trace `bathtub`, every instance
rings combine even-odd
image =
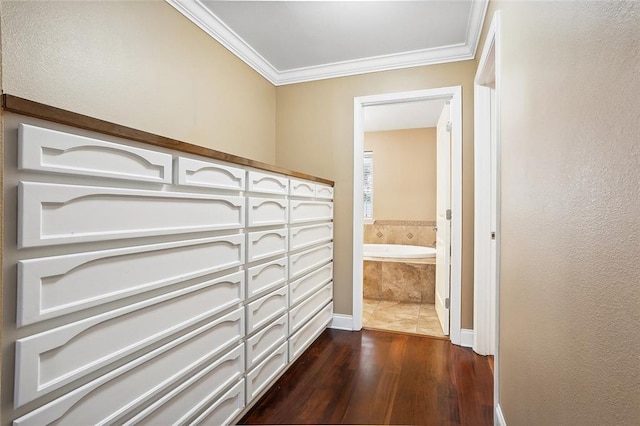
[[[413,259],[432,258],[436,256],[436,249],[431,247],[406,245],[386,244],[364,244],[363,256],[371,258],[385,258],[408,259]]]

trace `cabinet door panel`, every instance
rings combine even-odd
[[[280,229],[278,230],[274,230],[259,232],[254,232],[247,234],[247,262],[251,262],[269,257],[275,256],[286,253],[288,246],[288,233],[286,229]]]
[[[212,359],[238,341],[243,333],[243,318],[241,310],[237,310],[217,320],[203,326],[160,347],[73,390],[14,421],[15,426],[37,426],[57,421],[61,424],[78,425],[115,423],[115,420],[135,410],[156,395],[173,387],[186,376],[211,363]]]
[[[324,306],[332,300],[333,294],[333,287],[331,282],[299,305],[289,311],[289,330],[290,334],[293,334],[311,318]]]
[[[307,197],[314,198],[316,191],[316,185],[312,182],[294,179],[290,179],[290,195],[293,196],[303,197]]]
[[[288,274],[287,259],[285,256],[284,258],[264,264],[258,265],[247,270],[247,298],[250,298],[271,289],[286,283]]]
[[[172,155],[129,146],[25,124],[20,124],[18,129],[19,151],[18,166],[20,170],[29,170],[130,180],[163,183],[171,183],[172,175]]]
[[[320,185],[322,184],[317,184],[316,186],[316,190],[315,197],[319,199],[333,199],[334,192],[334,188],[330,186]]]
[[[247,373],[247,400],[250,401],[254,398],[264,389],[268,386],[271,382],[286,366],[288,362],[288,356],[287,343],[285,342],[271,355],[252,370]]]
[[[253,227],[258,226],[283,225],[287,223],[287,201],[278,199],[268,198],[248,198],[248,226]]]
[[[129,296],[244,264],[244,235],[235,235],[148,245],[18,261],[18,325],[20,326],[51,318]]]
[[[283,176],[266,173],[250,170],[248,173],[248,177],[247,190],[253,192],[257,192],[282,195],[287,195],[289,190],[289,179]]]
[[[294,278],[302,275],[330,261],[333,256],[333,248],[332,244],[329,244],[318,247],[296,254],[289,256],[289,270],[290,278]]]
[[[239,346],[228,353],[177,387],[128,421],[125,425],[141,424],[146,425],[165,425],[184,424],[199,411],[208,405],[218,397],[223,389],[235,381],[241,378],[244,373],[244,361],[243,346]]]
[[[245,185],[245,171],[239,168],[208,161],[203,161],[189,158],[179,157],[177,161],[177,184],[186,186],[190,186],[244,191]]]
[[[333,309],[333,303],[330,303],[319,312],[307,323],[289,339],[289,362],[293,361],[321,334],[332,319]]]
[[[286,312],[288,304],[287,300],[288,292],[286,286],[272,292],[253,302],[246,306],[247,310],[247,334],[251,333],[268,323],[275,318]]]
[[[231,420],[242,411],[245,405],[245,380],[243,380],[227,392],[190,424],[194,426],[199,425],[206,425],[217,426],[230,424]]]
[[[333,263],[330,263],[289,284],[289,300],[290,306],[293,306],[314,292],[318,289],[332,280],[333,276]]]
[[[288,336],[288,317],[287,313],[247,340],[246,344],[247,364],[247,369],[251,369],[255,365],[263,359],[282,343],[286,341]]]
[[[332,220],[333,216],[333,202],[290,200],[290,223],[293,224],[324,220]]]
[[[226,308],[239,303],[238,293],[243,286],[244,275],[241,271],[229,276],[169,293],[24,338],[16,340],[16,404],[21,405],[108,364],[208,318]],[[236,330],[232,327],[227,330],[231,337],[235,336]]]
[[[300,249],[319,243],[333,240],[333,223],[322,223],[314,225],[298,227],[293,227],[289,229],[290,236],[289,239],[290,245],[289,249],[292,251]]]
[[[244,228],[244,198],[202,194],[194,194],[115,188],[23,182],[19,184],[19,226],[18,247],[45,246],[55,244],[108,240],[155,235],[179,234],[215,230]]]

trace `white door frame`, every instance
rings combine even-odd
[[[461,345],[461,291],[462,227],[462,86],[453,86],[440,88],[354,97],[354,137],[353,156],[354,160],[353,177],[353,314],[352,330],[362,330],[363,270],[363,198],[357,195],[363,193],[362,174],[363,170],[364,124],[364,107],[412,101],[424,101],[442,99],[451,100],[451,120],[453,124],[451,177],[452,183],[451,203],[452,207],[451,236],[452,251],[451,260],[450,323],[450,341],[457,345]]]
[[[501,65],[500,15],[499,11],[494,14],[484,45],[474,83],[474,186],[475,190],[474,225],[474,351],[483,355],[494,354],[494,411],[496,424],[505,424],[499,402],[499,373],[500,369],[499,342],[500,238],[500,76]],[[495,259],[491,259],[491,212],[495,211]],[[492,171],[496,177],[495,197],[492,204],[491,190],[492,192],[491,177]],[[491,268],[495,268],[495,283],[491,282]],[[492,96],[494,100],[492,109]]]

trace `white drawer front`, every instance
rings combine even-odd
[[[287,299],[288,292],[286,286],[274,291],[251,303],[246,306],[247,310],[247,332],[248,334],[258,329],[280,315],[286,312],[288,304]]]
[[[16,403],[21,405],[112,362],[197,323],[240,301],[238,295],[243,285],[243,272],[238,272],[233,275],[176,291],[43,332],[16,341]],[[224,323],[224,334],[230,338],[237,338],[237,326],[232,323]]]
[[[283,284],[287,281],[288,274],[287,267],[288,262],[286,256],[284,258],[264,264],[258,265],[247,270],[247,298],[250,298],[263,292]]]
[[[329,244],[318,247],[293,255],[289,256],[289,270],[290,278],[294,278],[304,274],[332,260],[333,254],[333,248],[332,244]]]
[[[320,185],[322,184],[316,184],[316,190],[315,197],[321,199],[333,199],[334,192],[334,188],[330,186]]]
[[[287,223],[287,201],[278,199],[266,198],[248,198],[248,226],[253,227],[258,226],[279,225],[283,225]]]
[[[285,253],[288,247],[288,234],[286,229],[258,232],[252,232],[247,235],[247,262],[250,262]]]
[[[172,156],[167,154],[72,134],[24,124],[20,124],[18,129],[19,149],[18,166],[20,170],[31,170],[90,176],[162,183],[171,183],[172,175]]]
[[[190,424],[193,425],[209,425],[214,426],[227,425],[241,412],[245,405],[245,380],[242,380],[236,385],[222,396],[203,413]]]
[[[289,288],[289,300],[290,306],[294,306],[300,301],[304,299],[324,285],[332,281],[333,277],[333,262],[326,265],[295,281],[290,283]]]
[[[289,179],[285,177],[276,175],[254,171],[248,171],[248,178],[247,189],[248,191],[283,195],[287,195],[289,190]]]
[[[333,203],[331,202],[308,201],[290,200],[290,223],[294,224],[322,220],[331,220],[333,217]]]
[[[246,351],[247,369],[249,369],[262,360],[278,346],[287,340],[288,334],[288,315],[285,314],[262,330],[247,340],[246,345]]]
[[[333,287],[332,283],[331,282],[299,305],[289,311],[289,333],[293,334],[320,310],[324,306],[332,300],[333,294]]]
[[[128,421],[125,425],[141,424],[152,425],[165,425],[184,424],[200,410],[211,404],[225,387],[242,377],[245,368],[244,363],[243,345],[234,349],[224,356],[205,368]]]
[[[289,250],[293,251],[299,249],[323,242],[331,241],[333,238],[333,223],[323,223],[319,224],[299,227],[293,227],[289,229],[290,236],[289,237]]]
[[[128,189],[21,182],[19,189],[19,247],[43,246],[55,244],[118,239],[154,235],[176,234],[214,230],[244,228],[244,197],[226,197],[214,195],[175,193]]]
[[[288,362],[287,343],[285,342],[271,355],[252,370],[246,375],[247,383],[247,400],[250,401],[255,397],[272,382],[279,373],[286,367]]]
[[[331,303],[324,308],[295,334],[289,339],[289,361],[291,362],[301,354],[319,336],[329,323],[331,321],[333,312],[333,303]]]
[[[219,164],[212,162],[180,157],[177,161],[177,183],[180,185],[211,188],[225,189],[239,191],[244,191],[245,185],[245,171],[238,168]]]
[[[316,185],[312,182],[294,179],[290,179],[290,192],[289,192],[291,196],[305,197],[309,197],[311,198],[315,197]]]
[[[159,392],[169,389],[182,379],[208,363],[211,358],[223,351],[240,338],[243,332],[242,310],[237,310],[211,323],[207,324],[132,361],[107,373],[16,420],[14,425],[25,426],[49,424],[57,420],[62,424],[78,425],[112,423],[118,418],[136,409]]]
[[[140,246],[26,260],[18,262],[18,322],[19,326],[58,316],[129,296],[244,264],[244,234],[236,235]]]

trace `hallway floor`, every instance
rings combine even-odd
[[[493,377],[487,357],[477,355],[471,349],[453,345],[449,341],[421,336],[366,330],[355,332],[327,329],[238,423],[241,424],[407,424],[488,426],[493,424]]]
[[[363,299],[363,327],[369,329],[393,331],[400,332],[413,333],[437,337],[445,337],[439,321],[433,304],[377,300],[369,299]]]

